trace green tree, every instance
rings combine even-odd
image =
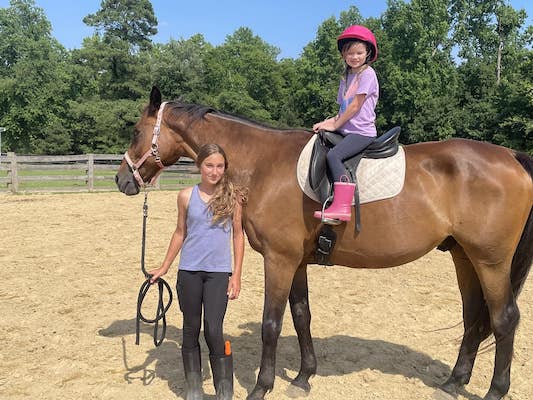
[[[25,153],[50,153],[54,154],[68,152],[70,147],[70,137],[63,124],[67,109],[66,103],[70,93],[68,83],[70,79],[66,65],[66,51],[51,35],[51,26],[42,9],[36,7],[33,0],[11,0],[10,7],[0,9],[0,33],[2,40],[0,47],[0,125],[9,128],[3,136],[4,149]]]
[[[336,114],[338,110],[336,99],[339,82],[342,72],[342,60],[339,55],[336,43],[336,39],[342,30],[335,18],[331,17],[322,23],[318,28],[315,40],[305,46],[301,57],[297,62],[299,81],[294,94],[294,100],[296,104],[296,108],[306,126],[311,127],[313,123]]]
[[[94,14],[90,14],[83,19],[84,23],[97,28],[97,33],[90,38],[85,39],[81,50],[77,52],[76,57],[78,64],[84,63],[98,74],[98,84],[100,97],[104,99],[130,99],[134,100],[144,96],[149,84],[149,63],[145,62],[145,51],[151,48],[152,44],[150,37],[157,33],[157,21],[150,0],[102,0],[100,9]]]
[[[150,56],[150,61],[152,81],[168,98],[180,98],[184,101],[202,103],[206,102],[206,94],[208,90],[206,86],[205,77],[206,72],[205,61],[206,53],[212,51],[213,47],[207,43],[202,35],[198,34],[193,36],[187,40],[172,40],[167,44],[158,45],[154,46]]]
[[[120,152],[128,143],[134,124],[151,84],[149,69],[150,62],[145,61],[151,56],[146,50],[134,55],[129,53],[126,47],[120,49],[104,42],[98,34],[84,40],[82,48],[71,51],[71,83],[72,101],[68,102],[69,112],[68,119],[65,123],[71,133],[71,151],[75,153],[92,152]]]
[[[72,135],[72,151],[77,154],[90,152],[103,153],[119,153],[123,152],[130,140],[134,125],[137,120],[145,101],[135,101],[126,99],[118,100],[104,100],[96,98],[70,102],[70,115],[68,128]]]
[[[521,32],[515,29],[506,37],[512,39],[506,41],[502,54],[502,64],[506,67],[501,70],[501,80],[497,92],[495,100],[497,131],[492,138],[493,142],[512,148],[525,151],[533,154],[533,88],[533,52],[531,48],[533,41],[533,27],[529,26],[525,31]]]
[[[222,45],[211,49],[207,52],[204,60],[206,69],[206,82],[213,105],[224,110],[266,122],[275,122],[278,118],[281,111],[278,100],[281,95],[283,83],[276,59],[280,49],[270,45],[257,36],[248,28],[238,28],[233,35],[228,36]]]
[[[382,96],[379,103],[379,115],[384,117],[388,126],[402,125],[401,139],[405,143],[439,139],[451,137],[455,134],[454,121],[455,100],[454,95],[458,84],[454,65],[451,55],[451,43],[448,37],[451,22],[447,12],[448,0],[413,0],[408,3],[398,0],[390,0],[387,9],[382,18],[384,31],[379,35],[381,51],[376,67],[380,79]]]
[[[105,42],[99,34],[84,39],[82,48],[73,50],[71,54],[73,63],[78,74],[90,77],[90,82],[77,83],[84,86],[88,83],[98,89],[93,93],[106,100],[119,99],[130,99],[134,100],[143,97],[150,86],[149,63],[145,60],[146,52],[131,54],[128,50],[128,43],[117,40],[111,43]]]
[[[95,27],[99,33],[102,33],[105,41],[110,42],[117,40],[127,43],[134,49],[146,49],[152,46],[151,37],[157,33],[157,20],[150,0],[102,0],[100,9],[94,14],[87,15],[83,20],[86,25]]]
[[[459,135],[475,139],[489,141],[522,150],[532,151],[531,122],[532,109],[531,98],[532,77],[530,72],[531,62],[531,26],[522,32],[521,28],[524,24],[526,15],[524,10],[516,11],[503,0],[492,0],[479,3],[474,3],[462,0],[453,0],[451,9],[453,20],[453,37],[458,45],[461,62],[458,68],[461,85],[457,95],[460,107],[457,123],[461,128]]]

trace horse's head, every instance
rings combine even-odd
[[[182,156],[195,157],[194,153],[175,129],[176,127],[171,128],[165,121],[166,110],[165,103],[161,103],[161,94],[158,88],[152,87],[149,104],[145,109],[142,116],[135,126],[134,136],[116,175],[115,180],[119,190],[127,195],[134,195],[139,193],[141,187],[154,182],[165,166],[172,165]]]

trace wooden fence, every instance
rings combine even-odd
[[[118,190],[114,182],[114,178],[123,157],[122,155],[98,154],[69,155],[55,156],[21,156],[9,151],[6,157],[0,155],[0,192],[24,193],[45,192],[113,191]],[[155,189],[178,189],[199,181],[198,171],[192,160],[186,159],[167,167],[157,180],[153,187]]]

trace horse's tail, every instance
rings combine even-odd
[[[511,266],[511,282],[515,298],[517,298],[528,275],[531,266],[533,262],[533,209],[531,209],[514,255]],[[517,153],[514,154],[517,160],[528,173],[533,180],[533,158],[524,153]]]

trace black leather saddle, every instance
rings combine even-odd
[[[342,140],[344,136],[336,132],[323,131],[319,132],[312,151],[309,169],[309,178],[310,186],[319,199],[322,204],[331,196],[333,188],[333,183],[327,169],[326,158],[328,151]],[[357,183],[356,176],[356,171],[361,159],[366,158],[376,159],[394,156],[398,152],[399,146],[398,139],[401,129],[400,127],[395,127],[384,134],[379,136],[372,142],[361,152],[352,156],[343,162],[346,169],[346,174],[351,182]],[[356,186],[355,198],[356,212],[356,226],[359,231],[359,194]]]

